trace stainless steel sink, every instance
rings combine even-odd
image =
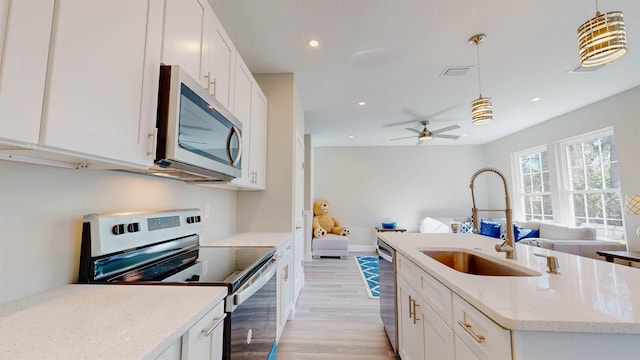
[[[542,276],[538,272],[518,266],[517,269],[515,266],[503,264],[497,261],[462,250],[421,250],[421,252],[439,262],[457,271],[469,274],[488,276]]]

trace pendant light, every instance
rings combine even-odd
[[[623,20],[623,13],[619,11],[614,11],[603,14],[599,12],[598,5],[598,1],[596,0],[596,16],[582,24],[578,29],[578,40],[580,61],[583,67],[589,67],[602,65],[615,60],[623,56],[627,51],[627,47],[625,26]]]
[[[481,80],[480,71],[479,48],[479,44],[485,40],[486,36],[483,34],[476,34],[468,40],[469,44],[476,44],[479,90],[480,95],[479,98],[471,101],[472,124],[485,124],[491,122],[493,119],[493,107],[491,98],[483,97],[481,93]]]

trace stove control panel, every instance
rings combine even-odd
[[[199,209],[178,210],[155,212],[125,213],[95,214],[88,214],[83,217],[84,223],[90,227],[92,256],[98,256],[136,248],[200,233],[202,230],[201,213]]]

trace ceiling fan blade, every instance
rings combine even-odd
[[[407,137],[403,137],[390,139],[390,141],[403,139],[414,138],[417,136],[409,136]]]
[[[446,127],[436,130],[431,131],[432,134],[436,134],[452,130],[460,128],[460,126],[458,125],[453,125]]]
[[[404,128],[407,130],[414,132],[418,134],[421,134],[422,132],[422,131],[411,128]]]
[[[408,121],[403,121],[391,123],[384,125],[384,127],[390,127],[395,126],[408,124],[413,123],[417,123],[420,121],[416,120],[406,120]]]
[[[438,134],[433,134],[432,132],[432,137],[435,138],[444,138],[456,140],[462,136],[456,135]]]

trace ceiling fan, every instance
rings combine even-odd
[[[422,144],[425,140],[429,140],[433,138],[445,138],[454,140],[458,139],[461,135],[453,135],[441,134],[444,132],[460,128],[460,125],[453,125],[449,126],[436,130],[431,131],[426,128],[429,123],[428,119],[420,122],[425,127],[422,131],[411,128],[407,128],[405,129],[413,132],[417,134],[418,141],[416,145]],[[416,137],[416,135],[412,135],[412,136],[390,139],[391,141]]]

